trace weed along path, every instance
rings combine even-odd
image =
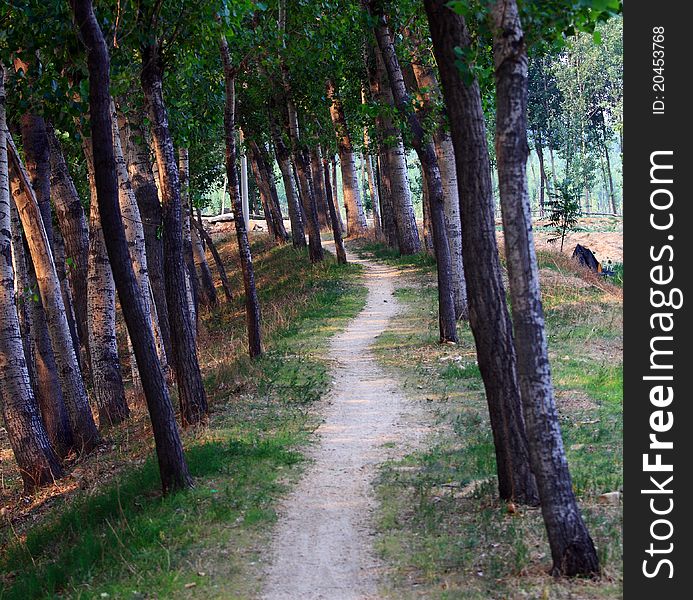
[[[334,385],[324,410],[324,421],[317,431],[319,439],[310,454],[311,462],[302,479],[283,504],[273,539],[263,598],[267,600],[355,600],[378,598],[378,585],[381,566],[373,550],[374,533],[371,518],[375,503],[372,484],[377,465],[390,457],[392,450],[411,443],[420,433],[411,414],[416,409],[404,396],[397,384],[377,364],[369,347],[399,309],[393,293],[397,269],[348,256],[349,260],[363,264],[368,293],[366,306],[345,331],[331,339],[330,358],[335,366],[333,370]]]

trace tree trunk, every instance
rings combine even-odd
[[[285,143],[281,133],[281,129],[276,120],[277,107],[274,114],[270,115],[270,126],[277,162],[279,166],[286,195],[291,229],[292,244],[294,248],[302,248],[306,247],[305,232],[301,212],[300,200],[297,195],[294,185],[290,157],[290,152]]]
[[[513,343],[511,321],[508,313],[496,238],[490,167],[484,118],[478,82],[464,83],[457,66],[456,48],[468,48],[470,42],[464,19],[446,7],[446,0],[424,0],[451,128],[451,135],[455,151],[463,239],[467,245],[463,260],[469,297],[470,325],[474,335],[479,367],[484,383],[495,447],[500,497],[526,504],[535,504],[538,500],[535,481],[529,466],[529,456],[516,373],[516,360]]]
[[[327,201],[324,176],[321,154],[319,146],[315,146],[310,151],[310,157],[312,176],[318,209],[318,216],[321,229],[328,231],[331,227],[330,213]]]
[[[112,120],[115,162],[119,193],[119,203],[133,268],[136,280],[142,292],[142,299],[146,310],[151,316],[152,327],[157,345],[157,349],[161,366],[166,374],[168,370],[167,358],[159,325],[159,321],[155,303],[152,298],[143,222],[140,213],[137,201],[130,179],[122,147],[115,103],[111,101]]]
[[[199,302],[200,291],[198,287],[193,250],[190,219],[191,209],[191,204],[189,190],[189,156],[187,148],[179,148],[178,155],[179,155],[178,166],[181,213],[183,254],[186,267],[186,285],[187,295],[190,306],[191,319],[194,326],[195,339],[198,324]]]
[[[41,213],[28,176],[9,134],[7,139],[14,176],[18,181],[18,187],[21,192],[15,196],[15,202],[20,216],[35,269],[38,288],[45,314],[63,396],[69,417],[75,444],[78,452],[88,453],[97,446],[100,440],[90,407],[88,398],[75,352],[50,245],[44,227]]]
[[[370,145],[370,138],[367,125],[365,126],[363,138],[364,146],[364,152],[363,156],[365,160],[366,173],[367,177],[373,211],[373,219],[376,238],[381,239],[383,234],[380,216],[380,199],[374,171]],[[361,92],[362,102],[363,106],[367,104],[365,85],[362,85]]]
[[[201,239],[194,225],[191,229],[191,234],[193,249],[194,260],[198,277],[198,287],[202,292],[201,296],[205,305],[209,307],[214,307],[218,306],[218,300],[213,278],[205,253]],[[195,220],[192,214],[190,217],[191,223]]]
[[[4,133],[6,128],[4,74],[0,67],[0,374],[0,409],[11,446],[21,473],[25,491],[29,493],[39,486],[61,477],[63,473],[57,456],[53,450],[39,412],[38,405],[31,386],[21,335],[17,310],[14,297],[10,198],[7,145]]]
[[[224,129],[225,134],[226,152],[225,160],[228,182],[228,190],[233,211],[246,299],[246,319],[249,353],[252,358],[257,357],[263,354],[261,335],[261,321],[260,308],[255,283],[254,270],[248,235],[242,215],[241,200],[236,168],[235,113],[235,71],[231,62],[229,47],[223,34],[220,38],[220,50],[224,70],[225,88]]]
[[[52,249],[53,237],[53,227],[50,196],[51,192],[50,185],[50,158],[45,119],[42,117],[28,113],[24,113],[21,118],[21,130],[22,144],[25,156],[25,167],[39,207],[49,245]]]
[[[98,200],[91,138],[82,133],[83,147],[87,165],[90,193],[89,249],[87,290],[88,322],[88,343],[93,369],[93,389],[99,414],[99,423],[101,428],[115,425],[128,418],[130,412],[126,400],[118,351],[116,333],[116,290],[101,223]],[[136,365],[132,365],[133,376],[138,376]]]
[[[156,307],[161,338],[165,350],[166,362],[170,367],[173,354],[167,303],[163,261],[162,214],[158,191],[153,172],[148,149],[143,142],[144,134],[141,125],[142,116],[128,112],[128,118],[121,120],[121,138],[126,140],[125,144],[129,177],[137,202],[144,231],[146,256],[153,301]]]
[[[347,259],[340,226],[336,211],[336,204],[333,197],[332,188],[330,181],[329,163],[326,158],[322,158],[324,176],[326,200],[330,214],[330,219],[332,226],[333,235],[335,243],[336,252],[338,263],[343,264],[347,264]]]
[[[278,199],[270,166],[264,157],[260,148],[254,140],[250,139],[246,142],[248,143],[251,165],[259,191],[265,217],[269,233],[272,235],[277,243],[282,243],[286,242],[288,238],[283,223],[283,219],[278,204]]]
[[[301,145],[297,112],[292,96],[292,91],[286,64],[281,60],[282,83],[284,89],[287,112],[287,118],[286,127],[291,145],[291,152],[297,173],[297,177],[304,214],[304,222],[307,226],[309,239],[309,254],[312,263],[323,261],[324,256],[320,235],[320,229],[318,221],[316,201],[314,195],[309,161],[306,151]],[[282,40],[282,46],[285,47],[286,11],[286,0],[280,0],[279,7],[278,27]]]
[[[538,156],[540,175],[540,216],[543,217],[545,211],[546,193],[550,192],[550,188],[546,172],[543,148],[540,134],[537,134],[535,138],[535,148]]]
[[[52,126],[48,124],[47,129],[51,168],[51,192],[57,219],[65,244],[66,257],[69,263],[68,276],[72,293],[74,311],[79,338],[83,348],[80,356],[84,357],[82,364],[90,373],[88,348],[87,277],[87,270],[89,247],[89,234],[86,216],[63,155],[62,149]]]
[[[213,257],[221,281],[225,296],[227,302],[231,302],[233,298],[233,294],[231,288],[223,262],[210,235],[206,231],[200,219],[196,220],[193,218],[191,222],[198,234],[204,241],[206,245]]]
[[[496,144],[501,202],[517,355],[519,381],[528,436],[531,465],[536,478],[543,515],[553,559],[552,573],[556,575],[591,575],[599,572],[599,564],[595,549],[577,505],[566,458],[554,399],[540,291],[539,276],[532,231],[526,176],[528,146],[526,137],[527,115],[527,55],[516,0],[499,0],[493,7],[493,41],[496,88]]]
[[[33,265],[25,250],[25,242],[18,212],[13,199],[11,206],[12,241],[13,249],[20,323],[24,341],[25,356],[36,399],[51,445],[60,458],[65,458],[73,448],[74,442],[68,413],[65,405],[44,313],[40,300],[35,297],[37,286]],[[18,179],[13,177],[11,182],[12,196],[22,195]]]
[[[343,236],[346,230],[343,220],[340,207],[337,171],[337,159],[336,155],[332,155],[330,160],[331,164],[331,175],[332,179],[331,182],[333,201],[340,231]]]
[[[191,486],[192,480],[189,474],[163,372],[159,363],[150,317],[141,299],[142,293],[138,286],[133,272],[118,203],[118,184],[114,166],[112,127],[110,109],[110,60],[103,36],[93,11],[91,0],[71,0],[76,22],[87,50],[90,85],[89,99],[91,128],[94,151],[95,176],[100,217],[111,263],[128,331],[132,340],[151,418],[163,488],[164,492]]]
[[[167,112],[162,90],[163,68],[158,44],[142,47],[142,62],[141,81],[149,112],[152,129],[152,137],[162,185],[164,260],[167,305],[172,337],[173,362],[178,388],[182,422],[184,426],[200,423],[207,415],[207,401],[197,357],[195,323],[190,313],[190,305],[182,291],[186,289],[186,263],[182,229],[182,188],[172,140],[169,129]]]
[[[402,254],[413,254],[422,250],[413,207],[408,178],[403,140],[399,128],[389,116],[381,112],[376,118],[381,175],[386,188],[382,199],[382,209],[383,229],[390,246],[397,246]],[[367,63],[371,93],[374,99],[385,107],[394,107],[394,100],[381,52],[370,44],[370,54],[367,58]],[[397,243],[393,243],[393,235]]]
[[[432,232],[430,196],[425,174],[422,169],[421,175],[422,179],[422,201],[423,223],[423,239],[425,251],[432,254],[435,254],[433,237]]]
[[[365,214],[361,197],[355,162],[355,155],[348,130],[341,100],[333,83],[330,79],[327,83],[327,94],[331,102],[330,113],[336,134],[342,177],[342,185],[347,224],[347,233],[349,237],[356,236],[364,232],[367,227]]]
[[[446,232],[443,189],[438,162],[432,142],[425,140],[425,134],[417,115],[410,110],[410,99],[406,89],[390,32],[384,16],[379,13],[375,27],[376,37],[386,68],[396,107],[407,122],[412,132],[412,144],[419,158],[425,177],[429,196],[434,244],[437,266],[440,342],[457,341],[455,310],[452,294],[450,252]]]
[[[65,244],[59,229],[54,229],[53,249],[55,266],[59,282],[69,328],[75,353],[79,364],[81,365],[80,356],[81,358],[80,341],[77,329],[72,296],[67,276],[67,269],[65,253]]]

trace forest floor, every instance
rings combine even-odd
[[[403,600],[423,598],[441,600],[537,599],[548,600],[616,599],[622,597],[622,288],[582,268],[568,256],[553,249],[538,252],[556,400],[576,494],[599,554],[603,572],[600,580],[557,580],[549,576],[550,554],[539,510],[505,505],[497,499],[494,453],[483,386],[468,325],[459,324],[459,345],[439,345],[434,262],[429,256],[398,257],[379,243],[360,243],[360,255],[402,269],[394,294],[403,308],[376,342],[373,350],[382,367],[400,382],[401,388],[411,401],[419,403],[432,426],[423,446],[402,458],[390,460],[380,467],[375,487],[378,501],[376,549],[386,565],[382,597]]]

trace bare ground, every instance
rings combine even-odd
[[[379,583],[384,569],[371,547],[374,537],[372,516],[375,505],[372,482],[378,464],[413,447],[425,432],[419,419],[412,418],[419,410],[400,390],[396,381],[390,378],[377,364],[369,347],[400,308],[393,295],[397,269],[350,257],[350,260],[364,265],[368,296],[366,306],[343,333],[332,339],[329,352],[335,366],[333,372],[335,383],[324,410],[324,421],[317,431],[320,439],[310,454],[312,463],[295,489],[284,501],[273,538],[263,597],[267,600],[308,600],[313,599],[350,600],[377,599]]]

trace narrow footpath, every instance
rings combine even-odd
[[[373,550],[374,533],[372,520],[375,503],[372,484],[378,464],[389,458],[393,446],[399,451],[403,445],[409,446],[421,433],[412,414],[418,410],[402,393],[397,382],[380,368],[370,348],[377,336],[385,330],[389,321],[400,309],[393,295],[398,272],[395,268],[349,256],[349,260],[363,265],[368,294],[366,306],[344,332],[331,340],[329,354],[334,365],[334,384],[324,411],[324,421],[317,431],[319,439],[310,455],[311,463],[300,482],[283,503],[273,538],[263,597],[267,600],[362,600],[379,598],[378,587],[383,568]]]

